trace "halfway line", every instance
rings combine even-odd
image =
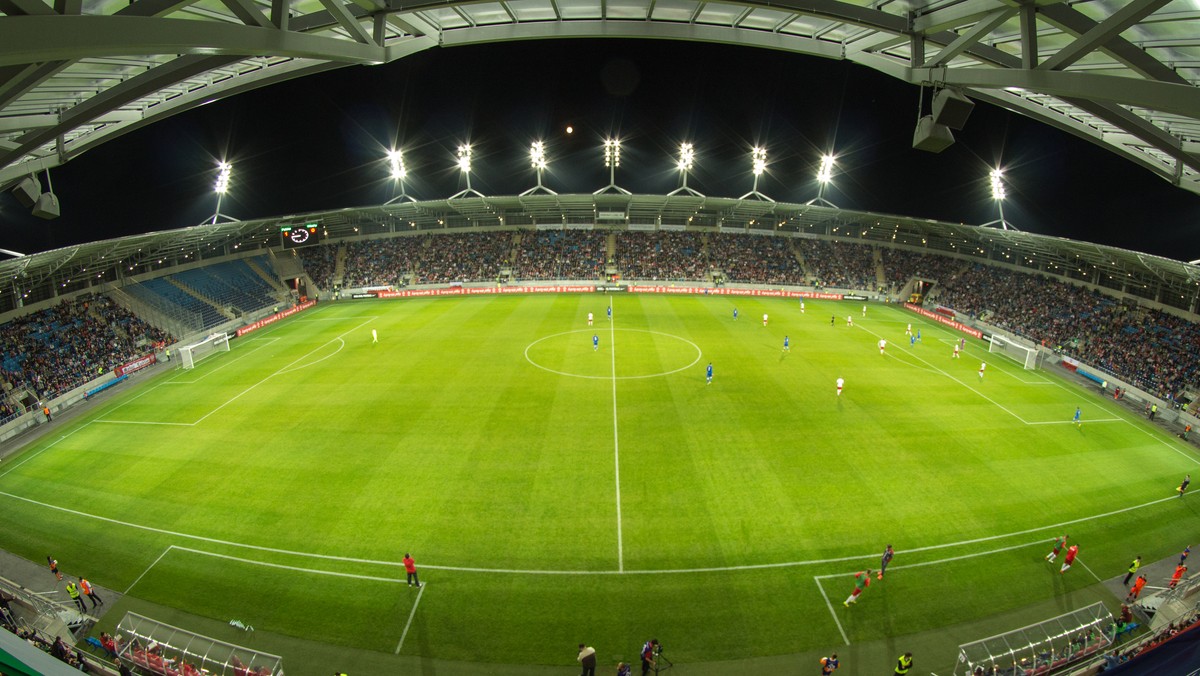
[[[615,365],[615,320],[611,312],[613,305],[612,299],[610,296],[608,308],[608,317],[610,325],[611,382],[612,386],[613,418],[614,456],[616,515],[617,519],[618,555],[618,572],[624,572],[623,559],[623,544],[621,506],[619,453],[619,444],[617,394],[616,387],[617,381]]]
[[[393,654],[399,655],[405,640],[421,598],[428,583],[424,583],[420,587],[415,601],[404,628],[399,642]]]

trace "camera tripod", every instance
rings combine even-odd
[[[662,672],[673,668],[674,664],[668,658],[663,655],[661,649],[655,653],[653,671],[656,676]]]

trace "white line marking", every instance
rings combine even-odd
[[[179,546],[172,546],[172,548],[182,551],[233,561],[278,569],[321,575],[362,580],[383,582],[399,584],[404,581],[397,578],[373,576],[351,573],[347,573],[294,566],[243,558]]]
[[[8,466],[0,475],[2,477],[56,445],[86,427],[94,421],[90,421],[82,425],[57,439],[35,452],[24,457],[19,461]]]
[[[123,593],[124,595],[128,595],[131,589],[154,567],[173,549],[177,547],[174,545],[170,545],[141,573],[126,589]]]
[[[191,380],[185,380],[173,379],[163,384],[167,385],[186,384],[193,384],[222,369],[250,356],[259,350],[269,346],[281,339],[270,337],[260,337],[249,340],[265,343],[253,348],[234,358],[221,361],[220,365],[206,371],[201,375]],[[195,369],[190,371],[194,373]]]
[[[99,419],[93,422],[115,424],[142,425],[175,426],[195,426],[196,423],[164,422],[146,421],[111,420],[110,419]]]
[[[335,339],[340,343],[339,348],[332,353],[314,361],[302,365],[295,368],[286,368],[272,375],[280,375],[296,371],[313,366],[327,359],[334,357],[345,348],[345,341],[341,338]]]
[[[831,615],[841,635],[845,645],[850,645],[850,642],[842,626],[834,608],[831,603],[818,577],[813,577],[814,581],[817,585]]]
[[[877,553],[823,559],[702,568],[647,570],[546,570],[485,568],[422,564],[423,568],[447,571],[498,574],[547,575],[648,575],[706,573],[785,568],[853,561],[878,557]],[[82,517],[141,530],[183,538],[247,549],[316,559],[398,567],[402,562],[388,561],[296,551],[230,541],[163,529],[119,520],[46,503],[1,491],[0,496]],[[1003,534],[902,550],[907,553],[937,550],[1002,539],[1047,530],[1056,530],[1064,526],[1103,518],[1152,506],[1161,503],[1178,500],[1177,494],[1164,498],[1105,513]]]
[[[1103,582],[1104,581],[1089,568],[1082,560],[1077,557],[1077,561],[1099,582]]]
[[[426,583],[421,585],[418,592],[417,597],[411,610],[398,644],[394,652],[397,656],[400,652],[404,643],[416,611],[426,587],[428,583]]]
[[[367,320],[299,357],[280,369],[247,388],[240,393],[231,398],[194,422],[193,425],[197,425],[206,419],[275,376],[287,372],[293,365],[303,361],[311,355],[337,340],[341,340],[343,337],[367,324],[371,320]]]
[[[699,346],[691,341],[672,334],[642,329],[621,329],[625,331],[654,334],[676,339],[688,344],[696,349],[697,357],[690,363],[674,370],[644,375],[622,376],[616,378],[620,380],[631,380],[661,377],[674,374],[689,369],[701,360],[702,354]],[[571,373],[548,368],[532,360],[529,355],[529,350],[539,343],[556,337],[583,332],[590,332],[586,329],[579,329],[546,336],[530,343],[525,349],[524,354],[527,361],[535,367],[557,375],[587,379],[595,379],[600,380],[613,378],[613,376],[596,376]]]
[[[1062,421],[1053,421],[1027,422],[1026,425],[1055,425],[1076,424],[1071,420],[1064,420]],[[1101,419],[1090,419],[1081,421],[1087,423],[1122,422],[1128,422],[1121,418],[1103,418]]]
[[[616,514],[617,518],[618,572],[624,572],[623,557],[623,543],[621,505],[620,478],[619,453],[618,413],[617,400],[617,380],[615,364],[615,320],[610,315],[610,343],[612,387],[613,418],[614,457]],[[609,309],[613,306],[610,298]]]

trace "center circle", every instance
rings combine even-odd
[[[640,379],[667,376],[695,366],[701,360],[702,352],[698,345],[684,338],[671,334],[641,329],[618,329],[603,330],[583,329],[549,335],[530,343],[525,349],[525,358],[533,366],[558,375],[590,379]],[[694,358],[688,361],[694,351]]]

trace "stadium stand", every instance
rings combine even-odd
[[[701,235],[689,233],[661,231],[652,233],[646,232],[624,232],[617,235],[615,260],[622,277],[629,279],[681,281],[706,280],[708,268]]]
[[[346,287],[357,287],[377,285],[400,285],[406,275],[411,274],[416,270],[421,253],[429,238],[408,236],[388,239],[365,240],[352,242],[347,245],[342,285]],[[314,279],[320,287],[321,282]]]
[[[194,330],[204,330],[218,325],[227,320],[213,305],[189,294],[182,289],[173,285],[166,277],[147,280],[137,284],[127,285],[123,290],[131,295],[152,305],[158,305],[165,301],[170,304],[196,314],[200,317],[201,325]]]
[[[305,271],[316,285],[322,289],[331,289],[336,266],[337,245],[325,245],[298,249],[297,252]]]
[[[234,315],[243,314],[270,306],[278,302],[270,285],[248,266],[244,260],[235,260],[189,270],[173,275],[175,280],[206,299],[215,306],[231,309]],[[259,257],[256,261],[261,268],[270,268],[264,257]]]
[[[35,392],[38,398],[47,400],[81,385],[102,373],[131,360],[170,339],[169,335],[136,317],[104,296],[87,293],[34,313],[13,319],[0,326],[0,367],[7,390],[24,388]],[[8,410],[15,408],[10,402]]]
[[[776,237],[727,234],[714,234],[709,237],[709,254],[712,267],[720,269],[727,281],[760,284],[803,284],[803,271],[790,246],[790,240]]]
[[[419,270],[420,283],[435,284],[457,282],[494,282],[499,279],[502,267],[508,267],[514,234],[510,232],[490,232],[443,235],[431,237],[424,251]]]
[[[875,289],[877,283],[873,260],[873,249],[869,245],[809,239],[797,239],[796,244],[805,261],[807,276],[815,286],[854,289]]]
[[[602,233],[572,230],[548,230],[522,234],[514,275],[521,280],[575,279],[582,280],[599,280],[603,275],[607,261],[606,250],[606,235]]]

